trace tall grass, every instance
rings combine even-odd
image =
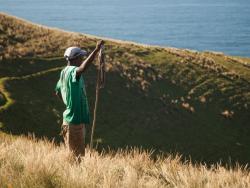
[[[199,164],[193,165],[190,161],[181,162],[181,157],[169,155],[165,157],[158,157],[154,161],[151,157],[151,152],[141,150],[136,148],[123,150],[116,152],[106,152],[100,153],[87,149],[86,155],[80,164],[76,163],[64,146],[65,145],[56,146],[51,142],[44,140],[35,140],[34,138],[2,136],[0,139],[0,187],[93,187],[186,187],[250,187],[250,175],[247,169],[239,166],[227,169],[217,164],[209,168],[203,164]]]

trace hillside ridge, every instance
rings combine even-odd
[[[250,148],[249,144],[250,140],[249,136],[250,132],[249,122],[250,106],[250,59],[225,55],[217,52],[198,52],[189,50],[138,45],[134,43],[114,41],[105,39],[105,51],[107,82],[106,87],[101,93],[100,104],[97,119],[97,125],[95,143],[98,149],[108,148],[117,149],[129,146],[142,147],[146,149],[154,149],[158,152],[166,152],[181,153],[185,157],[202,162],[213,163],[221,160],[226,163],[230,160],[234,162],[238,161],[243,164],[249,163]],[[0,110],[0,126],[2,131],[16,135],[34,133],[38,137],[47,137],[52,140],[61,141],[59,134],[64,106],[52,94],[61,69],[66,63],[62,56],[65,49],[69,46],[77,45],[89,52],[95,48],[96,43],[100,38],[90,37],[84,34],[68,32],[37,25],[15,17],[0,13],[0,108],[5,110]],[[91,110],[93,110],[97,66],[96,61],[84,76],[86,80],[89,101]]]

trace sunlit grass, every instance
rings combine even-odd
[[[136,148],[127,149],[116,152],[106,152],[100,153],[87,149],[86,155],[80,164],[77,163],[63,145],[57,146],[52,143],[45,140],[36,140],[32,137],[28,138],[22,137],[13,138],[9,136],[1,136],[0,141],[0,187],[83,187],[181,187],[185,188],[192,187],[250,187],[250,176],[249,171],[243,167],[237,166],[228,168],[228,169],[217,164],[209,168],[205,165],[200,164],[194,165],[189,161],[183,162],[180,160],[181,156],[166,155],[161,157],[159,156],[153,160],[150,151],[146,151]]]

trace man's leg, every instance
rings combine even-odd
[[[63,135],[66,147],[71,151],[78,160],[80,163],[80,157],[85,155],[85,125],[83,124],[79,124],[81,125],[69,125],[63,126],[63,129],[61,130],[66,130],[61,132],[66,134]]]
[[[69,130],[69,126],[67,125],[62,124],[61,128],[61,132],[60,135],[64,137],[63,138],[65,144],[68,149],[69,147],[69,142],[68,141],[69,133],[68,128]]]

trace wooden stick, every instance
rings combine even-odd
[[[104,57],[102,53],[103,53],[104,46],[102,46],[100,51],[99,54],[98,58],[99,62],[99,68],[97,77],[96,90],[96,96],[94,110],[93,122],[92,127],[91,133],[90,148],[91,152],[93,148],[93,142],[94,132],[96,125],[96,115],[97,109],[99,98],[99,89],[101,88],[100,85],[100,83],[103,89],[104,85],[103,87],[103,80],[101,84],[100,82],[102,81],[100,79],[102,70],[101,69],[103,65],[102,65],[104,62]]]
[[[91,135],[90,148],[92,151],[93,145],[93,140],[94,132],[96,124],[96,115],[98,103],[99,95],[99,81],[98,83],[99,77],[99,72],[98,75],[96,89],[96,97],[94,111],[93,121]]]

